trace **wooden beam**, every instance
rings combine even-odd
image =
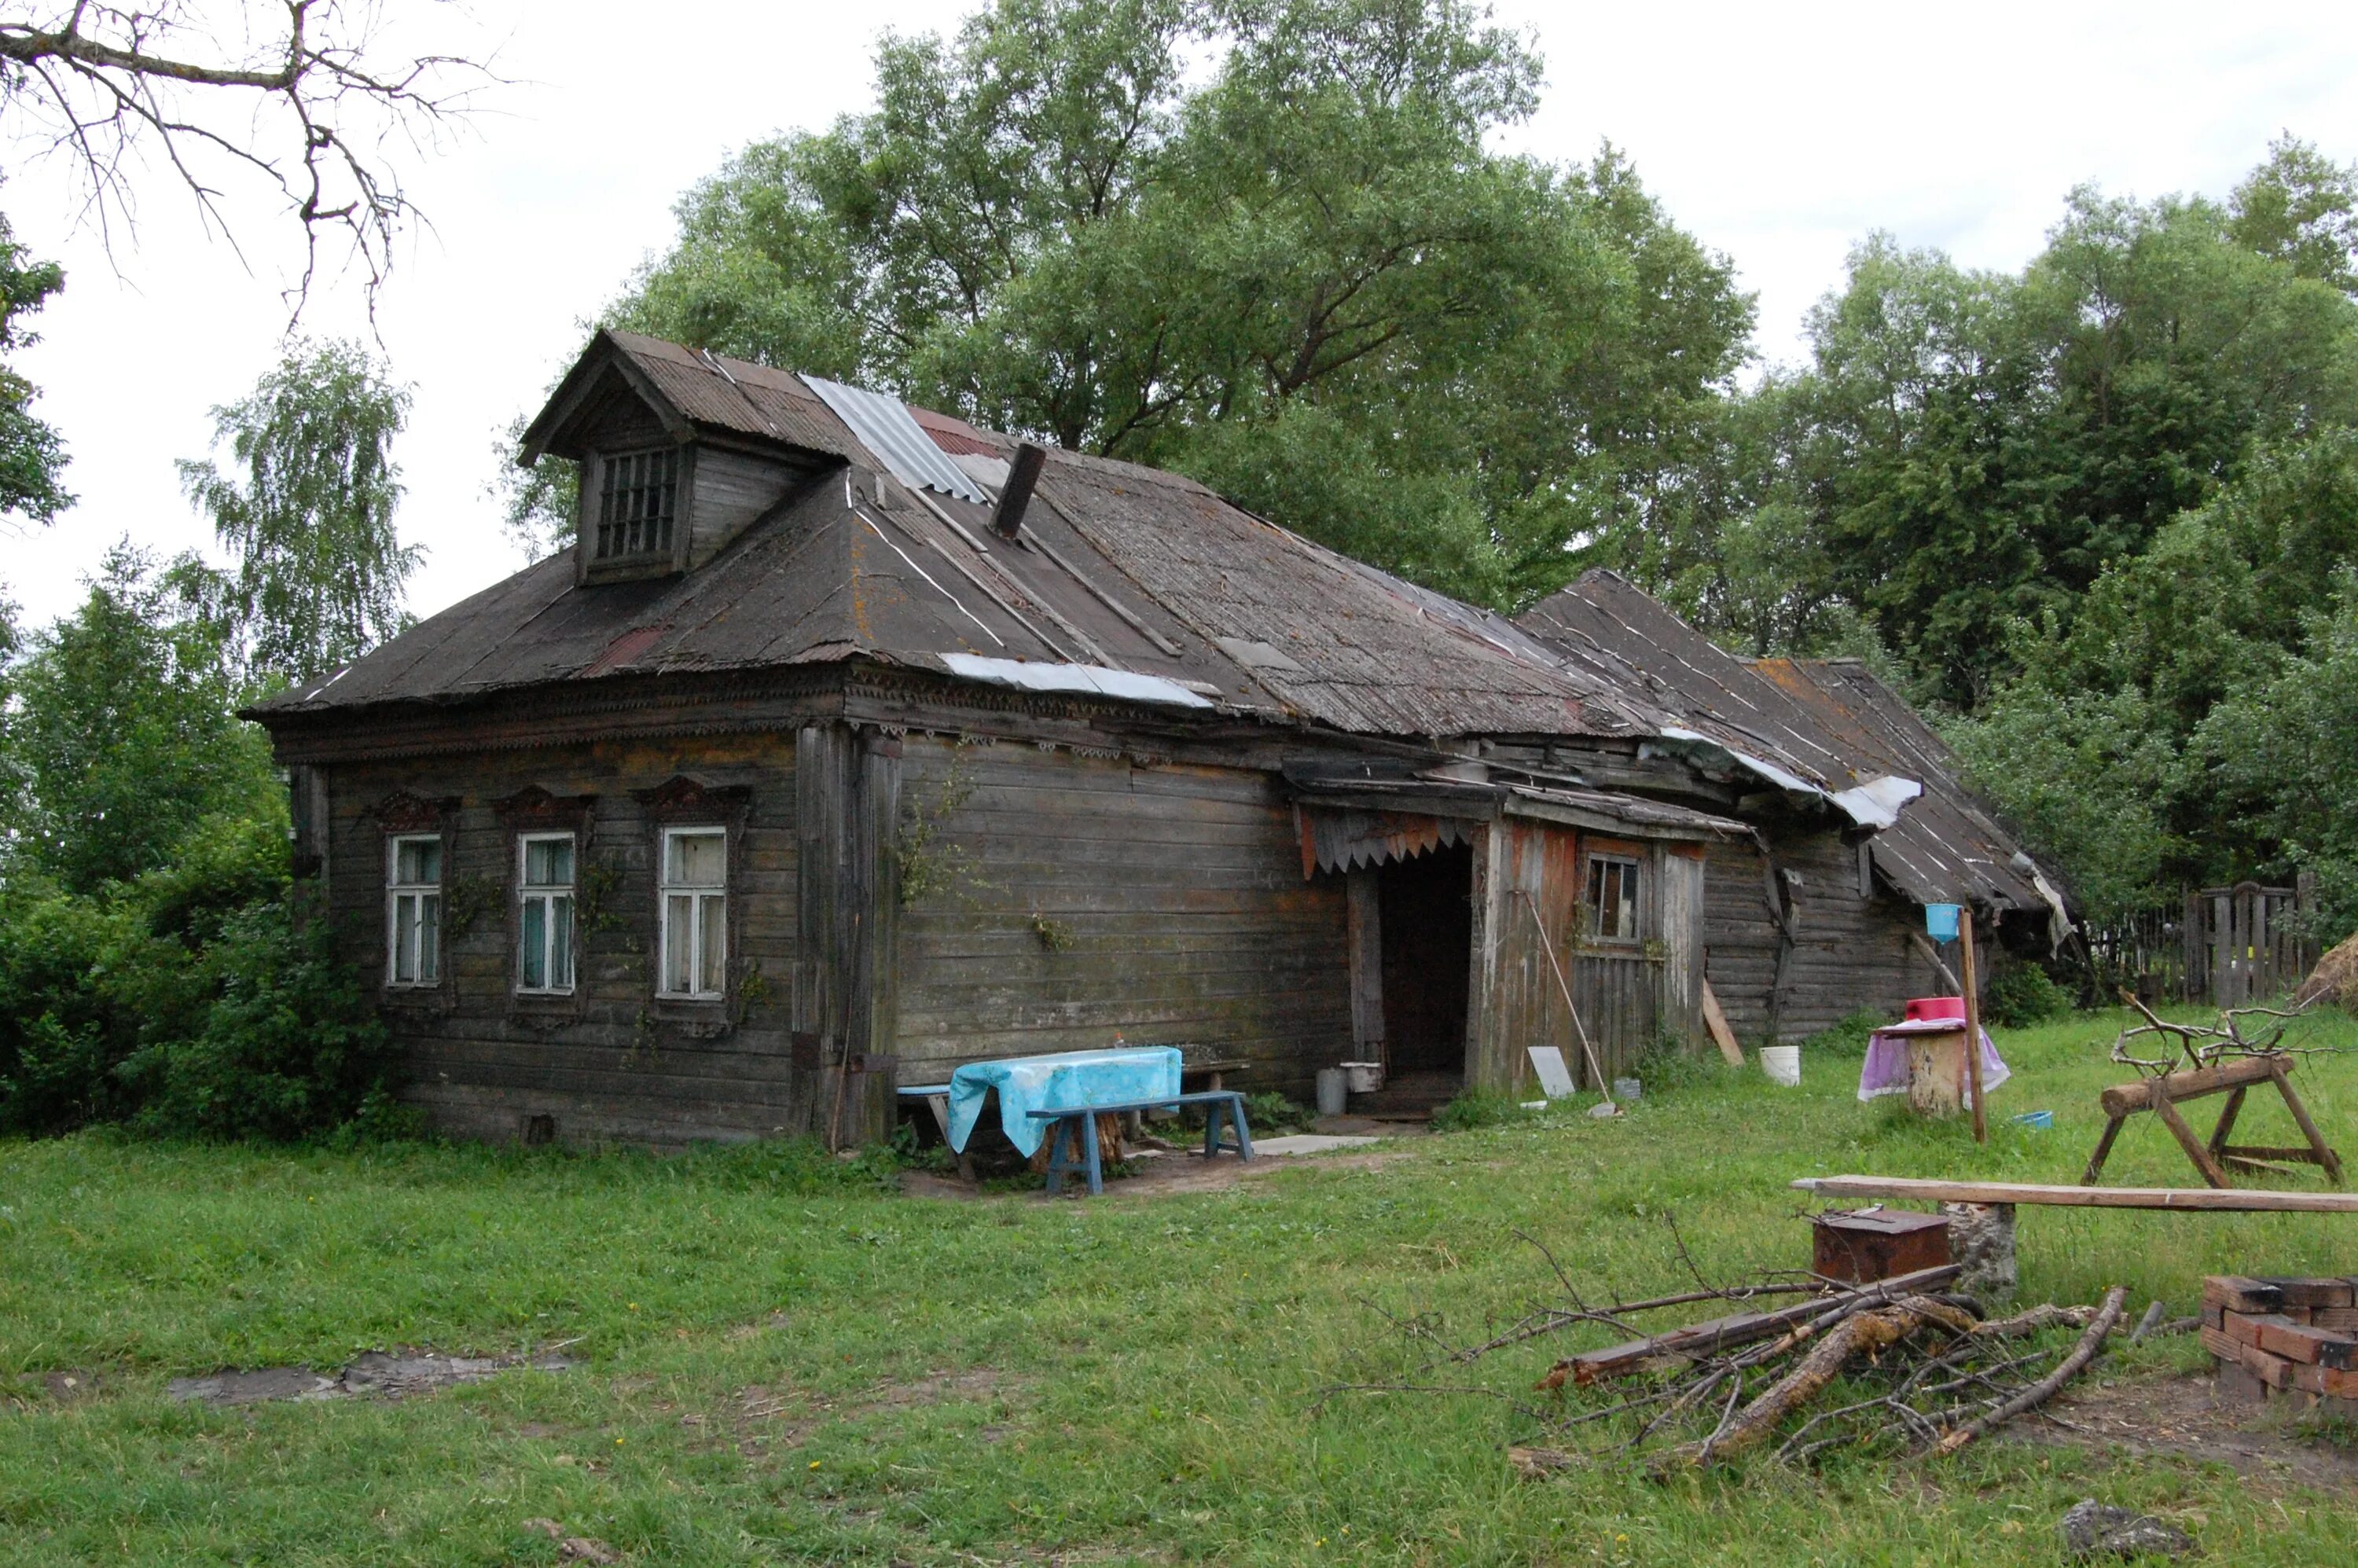
[[[1662,1359],[1713,1354],[1775,1336],[1809,1323],[1852,1300],[1893,1301],[1913,1292],[1932,1291],[1954,1281],[1963,1270],[1952,1262],[1857,1287],[1839,1289],[1781,1307],[1709,1320],[1616,1346],[1579,1354],[1560,1364],[1577,1387],[1643,1368]]]
[[[1911,931],[1910,938],[1932,965],[1941,979],[1962,995],[1963,989],[1962,983],[1924,934]]]
[[[1825,1197],[2211,1212],[2277,1212],[2358,1214],[2358,1194],[2288,1192],[2243,1189],[2115,1188],[1853,1175],[1801,1178],[1790,1184],[1793,1188]]]
[[[2152,1108],[2209,1185],[2214,1188],[2224,1189],[2230,1186],[2223,1169],[2185,1121],[2169,1096],[2156,1098]]]
[[[2170,1073],[2162,1076],[2103,1090],[2099,1101],[2106,1116],[2124,1116],[2152,1108],[2162,1100],[2177,1101],[2226,1091],[2238,1087],[2267,1082],[2273,1077],[2271,1057],[2255,1056],[2216,1066]]]
[[[2304,1104],[2292,1087],[2284,1062],[2279,1058],[2264,1058],[2270,1065],[2272,1077],[2296,1123],[2307,1140],[2317,1162],[2324,1168],[2330,1180],[2338,1184],[2342,1179],[2342,1169],[2338,1156],[2326,1143],[2320,1130]]]
[[[1707,978],[1702,984],[1702,1011],[1706,1028],[1725,1061],[1731,1065],[1742,1066],[1745,1057]]]
[[[1961,924],[1963,996],[1965,1011],[1965,1057],[1974,1135],[1977,1144],[1986,1143],[1985,1098],[1980,1051],[1981,1036],[1974,929],[1975,914],[1970,901],[1963,905]],[[2212,1184],[2225,1185],[2223,1180]]]

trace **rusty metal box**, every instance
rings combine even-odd
[[[1889,1209],[1877,1206],[1867,1209],[1827,1211],[1813,1217],[1813,1271],[1825,1278],[1865,1283],[1948,1264],[1952,1260],[1947,1219],[1940,1215]]]

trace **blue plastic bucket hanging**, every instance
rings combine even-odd
[[[1958,938],[1962,906],[1952,903],[1930,903],[1924,906],[1927,930],[1932,939],[1942,943]]]

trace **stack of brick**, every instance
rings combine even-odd
[[[2288,1400],[2301,1409],[2358,1421],[2358,1278],[2275,1279],[2212,1275],[2204,1281],[2201,1340],[2218,1362],[2221,1392],[2246,1402]]]

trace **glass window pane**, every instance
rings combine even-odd
[[[400,895],[394,900],[392,941],[393,979],[397,983],[407,983],[415,980],[415,944],[416,898],[412,895]]]
[[[699,901],[701,971],[698,989],[702,992],[718,993],[724,989],[722,979],[726,952],[725,931],[725,900],[719,896],[707,896]]]
[[[547,948],[548,945],[547,902],[538,898],[527,898],[522,902],[519,948],[519,981],[525,989],[545,989],[548,983]]]
[[[723,883],[725,836],[718,831],[709,833],[676,833],[669,836],[666,871],[666,882],[675,887],[720,887]]]
[[[417,932],[418,953],[417,970],[419,984],[432,985],[438,980],[438,934],[440,900],[438,894],[421,894],[417,900],[418,911]]]
[[[664,955],[665,969],[664,989],[674,994],[685,994],[692,989],[693,970],[694,899],[676,895],[666,898],[665,905]]]
[[[572,946],[573,899],[568,895],[560,895],[547,900],[549,941],[548,985],[554,989],[570,990],[574,982]]]
[[[405,885],[436,884],[439,880],[441,847],[439,838],[412,838],[397,841],[395,881]]]
[[[526,840],[525,847],[525,883],[530,886],[570,887],[572,880],[573,841],[568,838],[541,838]]]

